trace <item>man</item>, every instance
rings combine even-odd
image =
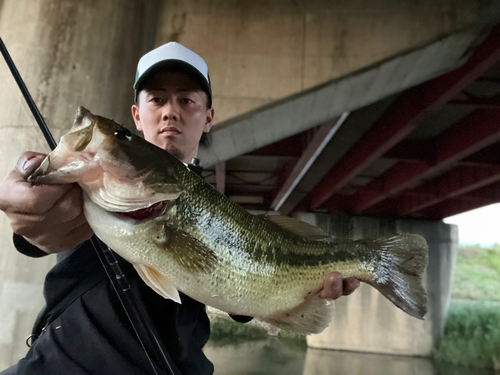
[[[14,168],[0,185],[0,209],[7,214],[14,233],[14,243],[19,251],[29,256],[38,257],[57,252],[59,263],[48,273],[44,287],[46,306],[37,319],[34,330],[35,340],[26,357],[15,366],[7,370],[4,374],[142,374],[151,373],[151,367],[95,254],[86,240],[91,237],[92,232],[83,215],[81,189],[76,185],[31,186],[25,180],[43,160],[44,155],[28,152],[19,157]],[[195,53],[176,43],[168,43],[146,54],[139,62],[134,86],[136,102],[132,107],[132,115],[138,130],[142,131],[146,140],[166,150],[188,165],[197,154],[200,137],[211,130],[214,119],[211,89],[206,63]],[[129,279],[134,300],[139,301],[139,310],[165,351],[169,354],[177,371],[183,374],[211,374],[214,368],[201,351],[209,336],[209,325],[204,306],[181,293],[182,305],[163,299],[144,284],[130,264],[120,258],[119,263]],[[321,297],[334,299],[351,293],[360,283],[355,280],[342,280],[341,274],[335,273],[326,277]]]

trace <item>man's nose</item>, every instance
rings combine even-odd
[[[162,117],[163,121],[172,120],[178,120],[179,118],[179,108],[177,104],[171,101],[169,101],[164,107],[164,111]]]

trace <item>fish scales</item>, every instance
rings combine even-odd
[[[207,184],[193,182],[181,190],[186,191],[177,198],[177,209],[170,212],[177,217],[170,219],[183,224],[178,229],[190,234],[208,247],[215,248],[224,265],[218,268],[222,275],[230,280],[235,280],[236,275],[230,275],[230,270],[241,270],[246,276],[242,284],[246,286],[245,294],[256,290],[260,292],[250,303],[259,312],[268,312],[268,300],[276,298],[271,304],[274,309],[286,310],[296,306],[296,297],[289,301],[288,296],[298,293],[304,294],[322,284],[325,273],[340,269],[346,277],[353,276],[363,277],[363,261],[367,265],[373,261],[369,256],[375,256],[374,252],[370,253],[364,242],[360,241],[347,252],[347,244],[305,240],[269,222],[247,214],[241,207],[231,204]],[[182,181],[191,181],[200,178],[187,170]],[[264,290],[267,298],[262,299],[262,285],[273,286]],[[227,285],[226,293],[231,294],[232,282]],[[226,222],[228,217],[237,218],[230,223]],[[244,277],[240,271],[237,277]],[[221,215],[222,211],[230,214]],[[207,208],[204,213],[201,207]]]
[[[354,277],[375,287],[397,306],[413,316],[421,319],[426,311],[426,292],[422,285],[422,276],[427,263],[427,245],[421,236],[405,234],[377,239],[319,239],[317,229],[289,218],[254,216],[235,204],[165,151],[133,135],[112,121],[92,114],[81,107],[78,112],[72,129],[31,178],[32,183],[78,182],[84,191],[84,208],[87,219],[97,236],[132,264],[146,283],[161,295],[179,302],[178,290],[202,302],[230,313],[253,316],[281,327],[304,333],[319,332],[329,324],[333,310],[332,304],[319,298],[325,276],[334,271],[341,272],[344,277]]]

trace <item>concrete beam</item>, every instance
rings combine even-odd
[[[352,111],[426,81],[451,70],[463,63],[468,51],[482,34],[478,28],[470,28],[464,31],[451,35],[419,48],[411,50],[353,73],[288,97],[219,124],[212,131],[212,143],[209,147],[200,148],[199,157],[203,166],[207,167],[252,151],[324,123],[348,111]]]

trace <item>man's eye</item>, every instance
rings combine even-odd
[[[150,99],[150,102],[156,103],[157,104],[162,103],[162,98],[158,97],[154,97]]]
[[[187,98],[183,98],[180,100],[182,104],[187,104],[194,103],[191,99]]]

